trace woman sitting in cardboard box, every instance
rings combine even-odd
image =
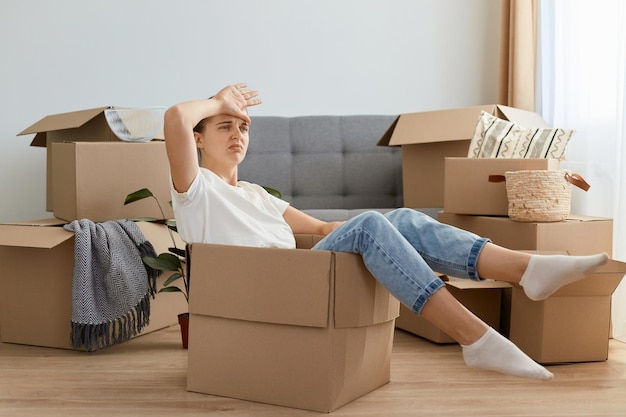
[[[454,338],[462,347],[464,361],[471,367],[493,370],[521,377],[550,380],[554,374],[532,360],[514,345],[464,307],[448,292],[443,282],[433,271],[474,280],[495,279],[521,285],[529,298],[539,301],[546,298],[564,285],[581,279],[609,260],[606,253],[589,256],[530,255],[500,247],[479,236],[441,223],[417,211],[400,208],[384,215],[374,211],[361,214],[345,222],[323,222],[304,213],[268,193],[261,186],[238,180],[238,166],[245,157],[249,141],[248,129],[251,123],[246,108],[261,104],[257,91],[248,90],[245,83],[224,87],[211,99],[188,101],[174,106],[166,111],[164,131],[171,170],[173,205],[179,233],[187,243],[208,243],[264,247],[295,248],[294,234],[314,234],[326,236],[312,249],[359,253],[373,276],[406,306]]]

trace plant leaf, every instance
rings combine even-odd
[[[135,217],[126,219],[135,222],[158,222],[161,220],[153,217]]]
[[[153,193],[148,189],[147,188],[143,188],[132,193],[128,194],[125,200],[124,205],[140,200],[150,197],[154,197]]]
[[[177,271],[181,268],[181,264],[180,259],[176,256],[172,254],[168,253],[162,253],[157,257],[152,257],[146,256],[142,258],[143,262],[150,267],[158,270],[165,271]]]
[[[278,198],[282,198],[282,194],[277,190],[267,186],[263,186],[264,189],[270,194]]]
[[[164,287],[159,290],[159,293],[164,292],[181,292],[183,291],[179,288],[175,286],[171,286],[169,287]]]
[[[163,283],[163,287],[167,287],[168,286],[183,276],[181,273],[175,272]]]

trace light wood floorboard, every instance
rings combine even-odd
[[[99,352],[89,353],[0,343],[0,416],[23,417],[40,416],[89,417],[112,416],[199,416],[268,417],[321,415],[318,413],[187,392],[186,387],[187,352],[180,347],[178,326],[174,326]],[[626,416],[626,344],[611,339],[609,358],[606,362],[571,364],[548,367],[557,377],[551,382],[538,382],[511,377],[492,372],[469,369],[463,364],[459,345],[437,345],[401,331],[396,331],[392,361],[392,382],[331,413],[336,417],[398,416]]]

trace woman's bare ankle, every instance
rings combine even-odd
[[[434,293],[424,306],[420,316],[443,331],[459,343],[463,345],[468,345],[473,343],[482,337],[488,329],[487,325],[459,302],[445,287]]]
[[[527,253],[511,250],[491,243],[487,243],[481,252],[477,262],[477,269],[478,273],[481,278],[494,279],[514,283],[518,283],[527,267],[531,257],[531,255]]]

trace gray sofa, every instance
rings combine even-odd
[[[401,150],[397,148],[377,146],[377,142],[395,121],[396,116],[376,115],[357,115],[353,116],[317,116],[283,117],[261,116],[252,117],[248,155],[239,168],[239,178],[276,189],[295,207],[323,220],[345,220],[365,210],[377,210],[383,212],[403,206],[402,187]]]

